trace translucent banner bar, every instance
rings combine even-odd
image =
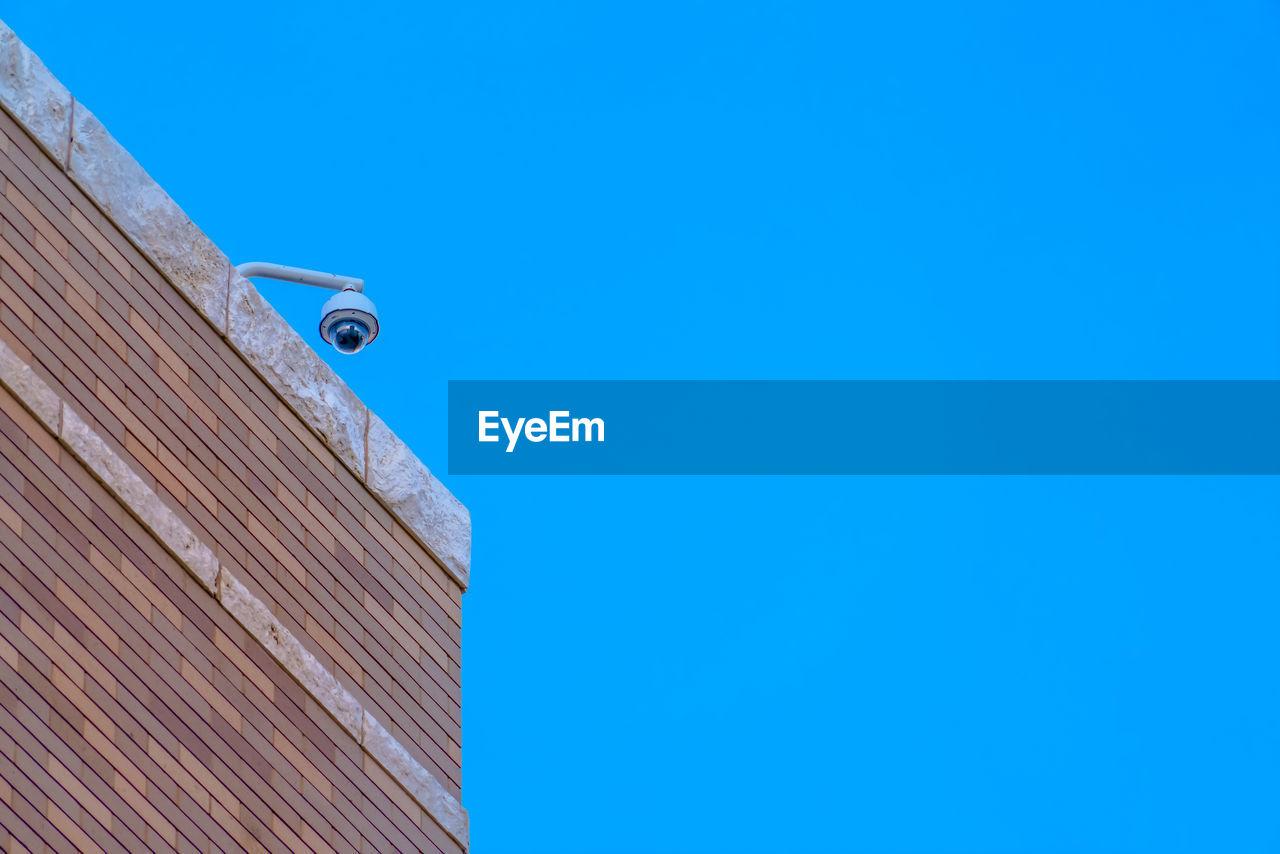
[[[1280,474],[1280,381],[450,381],[449,386],[449,474],[876,474]]]

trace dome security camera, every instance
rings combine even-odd
[[[320,331],[321,337],[339,352],[348,355],[358,353],[378,336],[379,329],[376,308],[371,300],[353,289],[345,289],[336,294],[325,303],[321,311]]]
[[[236,272],[246,278],[261,277],[338,291],[322,308],[319,331],[323,339],[334,346],[337,351],[348,355],[358,353],[378,336],[379,326],[376,309],[372,301],[363,295],[364,281],[357,278],[264,262],[249,262],[235,266]]]

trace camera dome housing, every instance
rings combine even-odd
[[[322,307],[319,331],[323,339],[341,353],[352,354],[359,352],[377,337],[379,328],[376,308],[371,300],[353,289],[346,289],[334,295]]]

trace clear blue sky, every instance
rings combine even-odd
[[[485,378],[1280,378],[1280,9],[1274,2],[842,3],[120,3],[10,3],[2,15],[229,255],[363,275],[384,316],[384,337],[361,357],[332,364],[473,510],[474,583],[464,602],[464,791],[477,852],[749,852],[1280,851],[1280,481],[1274,478],[465,478],[444,474],[446,380]],[[264,284],[264,291],[304,335],[313,337],[318,294]],[[841,425],[825,424],[814,441],[837,441]]]

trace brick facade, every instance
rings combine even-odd
[[[460,801],[460,583],[277,392],[6,112],[0,115],[0,341],[133,472],[173,519],[214,555],[364,710],[360,724],[341,726],[276,653],[271,653],[119,495],[13,392],[0,384],[0,835],[32,851],[52,850],[463,850],[456,829],[447,833],[395,763],[371,752],[362,730],[372,715],[412,761]]]

